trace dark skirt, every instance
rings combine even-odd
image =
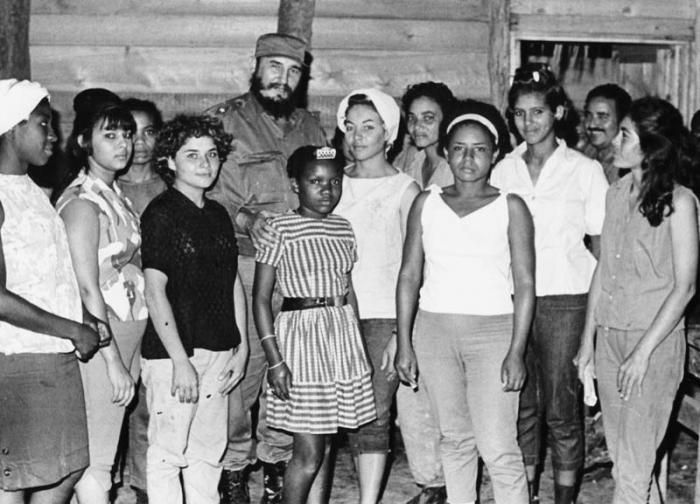
[[[8,491],[25,489],[55,484],[70,474],[88,466],[88,443],[84,399],[77,359],[73,354],[26,354],[0,355],[0,489]]]

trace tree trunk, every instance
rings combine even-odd
[[[490,28],[489,26],[490,49],[488,64],[488,69],[490,77],[490,96],[492,102],[502,113],[505,109],[507,92],[509,83],[510,61],[510,0],[490,0],[488,3]]]
[[[311,46],[312,30],[312,24],[315,7],[315,0],[280,0],[278,15],[278,32],[296,36],[306,41],[309,47]]]
[[[30,78],[29,33],[30,0],[0,0],[0,78],[11,78],[26,79]]]

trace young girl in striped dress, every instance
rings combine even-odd
[[[267,423],[272,427],[289,431],[294,434],[293,455],[284,475],[284,503],[325,502],[326,470],[320,470],[328,451],[328,439],[341,428],[353,429],[376,418],[370,370],[357,320],[357,305],[349,274],[356,259],[355,239],[349,221],[331,213],[341,197],[343,172],[342,155],[334,149],[306,146],[296,150],[288,160],[288,171],[293,189],[299,196],[299,209],[269,220],[276,233],[275,242],[259,250],[256,257],[253,310],[255,321],[268,362]],[[273,323],[271,298],[276,280],[284,297],[281,311]],[[310,488],[318,474],[318,492],[309,498]]]

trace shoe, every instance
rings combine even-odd
[[[260,504],[281,504],[283,496],[283,478],[287,463],[282,461],[273,464],[263,462],[263,495]]]
[[[251,503],[248,485],[248,476],[246,470],[239,470],[235,471],[223,470],[219,485],[219,490],[221,494],[220,504],[249,504]]]
[[[134,493],[136,499],[135,502],[137,504],[148,504],[149,500],[148,501],[148,496],[146,491],[140,488],[133,486],[132,485],[132,489]]]
[[[445,504],[447,501],[446,487],[444,485],[439,487],[424,487],[421,492],[408,501],[406,504]]]

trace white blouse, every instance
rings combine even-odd
[[[570,148],[563,141],[558,140],[559,145],[543,166],[537,181],[534,185],[522,156],[526,150],[526,144],[522,144],[504,158],[493,170],[490,183],[506,192],[515,193],[523,198],[532,214],[535,230],[536,270],[536,292],[537,296],[587,293],[597,261],[585,246],[583,240],[585,235],[595,236],[601,234],[605,211],[605,196],[608,186],[602,167],[599,163]]]

